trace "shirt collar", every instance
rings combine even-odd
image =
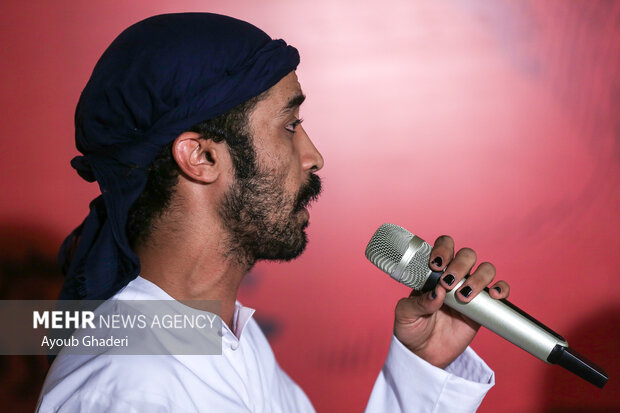
[[[125,287],[116,294],[112,299],[133,300],[175,300],[168,293],[152,282],[140,276],[138,276]],[[240,341],[243,331],[255,312],[255,309],[245,307],[238,301],[236,300],[232,323],[232,330],[222,319],[222,328],[233,335]]]

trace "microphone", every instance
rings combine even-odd
[[[490,297],[486,288],[468,303],[461,303],[455,296],[455,292],[465,280],[461,280],[445,297],[444,304],[459,312],[545,362],[559,365],[600,388],[606,384],[608,377],[604,370],[594,364],[570,347],[565,339],[506,300],[498,300]],[[429,260],[432,247],[423,240],[398,225],[386,223],[377,230],[369,242],[365,252],[366,256],[373,264],[399,282],[415,290],[425,292],[434,289],[443,273],[429,269]]]

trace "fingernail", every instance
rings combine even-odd
[[[431,262],[438,267],[441,267],[442,265],[442,258],[439,256],[438,256]]]
[[[464,297],[468,297],[470,296],[472,292],[472,288],[470,286],[466,286],[460,290],[460,294],[464,296]]]
[[[455,279],[455,277],[451,274],[449,274],[443,277],[443,281],[449,286],[450,286],[454,283]]]
[[[493,289],[497,291],[499,293],[503,292],[502,291],[501,287],[497,286],[493,287]]]
[[[432,300],[434,300],[437,296],[436,292],[434,291],[436,290],[432,290],[429,294],[429,298]]]

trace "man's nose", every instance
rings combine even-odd
[[[321,169],[324,164],[324,160],[321,154],[317,149],[303,128],[300,127],[299,133],[303,135],[301,137],[301,145],[300,151],[302,159],[302,166],[304,170],[310,170],[311,172],[315,172]]]

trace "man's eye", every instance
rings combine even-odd
[[[291,133],[295,133],[295,128],[303,122],[303,119],[296,119],[295,121],[289,124],[285,127],[286,130]]]

